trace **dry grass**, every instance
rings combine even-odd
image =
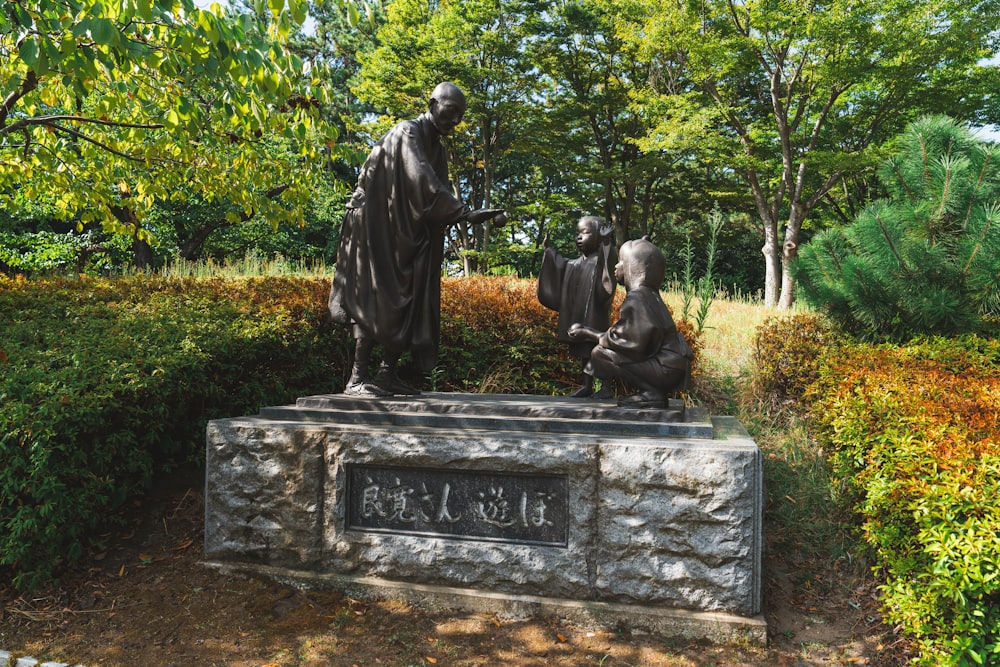
[[[712,303],[703,333],[702,372],[712,376],[740,377],[746,374],[750,367],[757,328],[770,318],[786,316],[804,310],[803,306],[796,306],[791,311],[764,306],[759,300],[738,296],[716,298]],[[679,320],[682,314],[683,300],[681,292],[672,291],[663,293],[665,301]]]
[[[688,398],[718,414],[735,414],[745,420],[739,405],[746,405],[752,371],[756,332],[759,326],[770,318],[787,316],[802,309],[798,306],[790,311],[765,306],[760,300],[740,295],[720,295],[712,303],[702,331],[701,348]],[[664,299],[678,321],[683,318],[683,295],[679,290],[663,292]],[[691,306],[692,312],[699,307],[696,300]]]

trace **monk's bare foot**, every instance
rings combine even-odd
[[[574,393],[570,394],[570,398],[585,398],[589,397],[593,394],[593,390],[592,386],[584,385],[577,389]]]

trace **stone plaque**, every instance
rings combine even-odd
[[[568,538],[568,477],[564,475],[527,474],[347,464],[347,529],[353,530],[426,535],[440,537],[546,545],[566,547]]]

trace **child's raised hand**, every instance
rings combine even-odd
[[[609,223],[606,222],[600,226],[599,233],[603,243],[610,243],[613,236],[613,226]]]

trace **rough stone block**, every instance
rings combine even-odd
[[[215,563],[255,565],[293,577],[330,577],[343,587],[351,582],[399,582],[409,587],[467,592],[447,594],[469,600],[479,592],[608,606],[732,614],[746,619],[760,612],[762,464],[759,450],[734,418],[715,418],[675,405],[657,420],[618,409],[613,404],[546,397],[429,394],[412,398],[360,401],[339,396],[306,397],[293,406],[266,407],[259,416],[211,421],[207,436],[206,557]]]
[[[210,422],[208,432],[210,465],[206,490],[206,551],[217,558],[230,558],[297,568],[311,568],[319,565],[322,550],[322,527],[326,497],[324,491],[326,429],[305,424],[284,424],[260,420],[222,420]]]

